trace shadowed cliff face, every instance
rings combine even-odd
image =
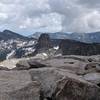
[[[87,56],[100,54],[100,44],[92,43],[94,44],[90,43],[92,44],[79,42],[77,41],[71,40],[65,39],[67,40],[62,40],[59,45],[59,46],[61,50],[63,55],[83,55]]]
[[[38,42],[36,48],[39,49],[48,49],[53,47],[49,36],[48,34],[43,34],[39,37]]]

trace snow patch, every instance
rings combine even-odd
[[[15,54],[16,53],[15,50],[12,50],[11,53],[7,54],[6,60],[7,59],[11,59]]]
[[[54,47],[55,50],[58,50],[59,48],[59,46]]]

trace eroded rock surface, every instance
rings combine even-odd
[[[99,100],[100,98],[100,88],[99,88],[96,86],[92,84],[87,83],[80,80],[69,79],[65,79],[61,81],[60,81],[57,86],[56,93],[56,95],[55,100]]]
[[[100,65],[99,61],[100,56],[77,56],[71,55],[69,56],[57,56],[52,58],[42,59],[36,59],[32,58],[26,59],[24,57],[23,61],[22,59],[18,60],[15,68],[8,70],[4,68],[6,67],[1,67],[0,74],[0,98],[3,98],[0,100],[100,100],[100,68],[99,70]]]
[[[28,72],[26,71],[0,71],[0,100],[39,100],[40,96],[40,83],[39,83],[35,81],[34,82],[32,81],[30,76]]]

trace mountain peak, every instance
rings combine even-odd
[[[6,29],[2,32],[12,32],[10,30]]]
[[[21,35],[17,33],[6,29],[5,31],[4,29],[4,31],[0,33],[0,40],[4,40],[15,39],[26,40],[30,39],[29,38]]]
[[[8,30],[7,29],[2,32],[4,33],[13,33],[18,34],[14,32],[13,31],[9,30]]]
[[[41,34],[38,40],[38,43],[36,47],[38,48],[36,48],[37,50],[42,49],[47,49],[52,48],[52,45],[51,40],[48,34]]]

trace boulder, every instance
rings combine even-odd
[[[85,67],[85,70],[96,69],[96,67],[98,63],[94,63],[90,62],[92,63],[87,63]]]
[[[63,56],[57,57],[56,57],[49,59],[44,60],[41,62],[47,66],[51,66],[49,67],[61,69],[68,70],[74,73],[78,73],[82,74],[80,73],[84,74],[84,67],[85,67],[87,63],[82,59],[80,57],[80,59],[76,57]]]
[[[28,72],[24,71],[0,71],[0,100],[39,100],[40,96],[40,83],[35,81],[34,82],[32,81],[30,76]]]
[[[20,70],[26,70],[30,69],[30,66],[27,60],[21,60],[15,65],[17,66],[13,69]]]
[[[8,71],[10,70],[6,67],[0,66],[0,70],[3,70]]]
[[[15,68],[13,69],[16,70],[27,70],[37,68],[48,67],[44,64],[42,64],[42,62],[34,60],[35,59],[32,59],[28,60],[21,60],[17,63]]]
[[[10,60],[5,60],[2,62],[0,62],[0,66],[5,67],[9,69],[12,69],[16,67],[16,64],[21,60],[19,59],[8,59]]]
[[[37,68],[48,67],[44,64],[42,64],[42,62],[37,61],[33,60],[29,60],[28,63],[30,66],[30,68]]]
[[[59,73],[58,75],[58,72],[55,72],[55,69],[51,68],[41,68],[39,69],[33,69],[29,70],[31,77],[33,81],[39,81],[41,84],[41,88],[42,98],[50,98],[55,90],[56,85],[56,81],[63,78],[62,77]]]
[[[90,62],[92,63],[87,63],[85,67],[84,66],[85,72],[89,73],[92,72],[100,72],[100,63],[98,62]]]
[[[99,100],[100,98],[100,88],[94,85],[87,82],[84,82],[80,80],[71,79],[70,77],[70,79],[66,78],[58,82],[55,94],[56,96],[53,98],[56,100]]]
[[[99,100],[100,98],[100,88],[98,86],[88,82],[89,81],[84,80],[83,78],[79,76],[69,72],[69,70],[60,69],[52,68],[43,68],[39,69],[32,70],[34,69],[32,69],[29,71],[33,81],[35,81],[35,80],[40,82],[41,84],[41,95],[42,93],[41,98],[42,98],[41,100],[47,99],[48,100]]]

